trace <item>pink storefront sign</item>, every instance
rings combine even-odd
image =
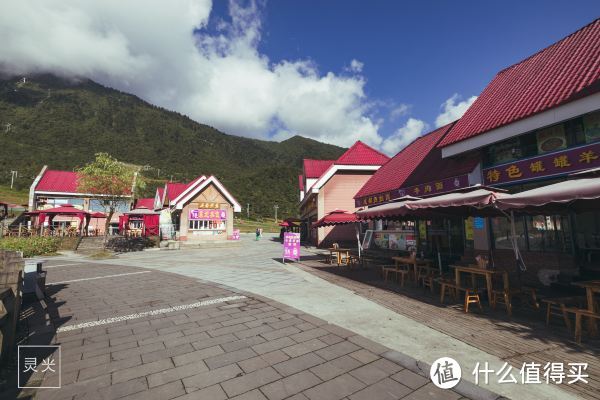
[[[227,215],[226,210],[218,209],[190,209],[189,212],[189,220],[227,220]]]
[[[299,261],[300,259],[300,233],[286,232],[284,234],[284,247],[283,262],[285,262],[285,259],[289,259]]]

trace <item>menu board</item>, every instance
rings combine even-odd
[[[558,124],[553,126],[546,128],[538,130],[536,134],[538,150],[538,153],[541,154],[558,150],[565,149],[567,144],[563,124]]]
[[[372,236],[372,246],[366,241],[367,237],[365,235],[365,242],[368,246],[366,247],[363,244],[363,248],[367,248],[372,247],[372,248],[393,250],[403,250],[401,251],[412,250],[416,245],[416,238],[413,230],[398,230],[396,231],[373,231]],[[371,231],[367,231],[367,233]]]

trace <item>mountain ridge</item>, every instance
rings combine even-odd
[[[20,176],[16,182],[17,187],[27,187],[44,164],[53,169],[74,169],[92,160],[95,152],[107,152],[121,161],[146,166],[144,173],[149,183],[144,196],[153,196],[153,189],[167,180],[186,182],[201,174],[217,176],[242,205],[249,204],[254,215],[272,216],[274,204],[279,205],[279,216],[296,215],[298,198],[297,175],[301,172],[302,158],[337,159],[346,149],[297,135],[280,142],[274,142],[229,135],[210,126],[196,122],[184,115],[151,104],[134,95],[106,87],[88,79],[73,81],[49,75],[38,75],[23,81],[16,78],[0,78],[0,183],[10,183],[10,170],[18,170]]]

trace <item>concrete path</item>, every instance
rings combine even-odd
[[[37,399],[149,399],[324,400],[423,399],[454,400],[467,398],[452,390],[437,389],[429,380],[397,363],[401,355],[350,331],[269,299],[192,278],[151,269],[89,262],[70,263],[53,259],[48,266],[47,313],[42,316],[36,302],[24,309],[24,318],[30,333],[28,345],[60,345],[61,389],[28,389],[19,395],[23,398],[30,394]],[[47,372],[43,374],[39,371],[26,378],[27,385],[57,386],[60,376]],[[0,393],[0,398],[12,398],[6,393]],[[52,356],[56,360],[59,353],[55,350]]]
[[[301,270],[291,264],[282,265],[280,259],[282,251],[281,244],[266,237],[257,242],[243,234],[241,247],[213,249],[170,251],[150,251],[120,255],[117,259],[102,261],[101,263],[140,267],[170,272],[221,284],[269,298],[342,327],[424,363],[429,364],[441,357],[451,357],[459,361],[463,369],[463,379],[474,382],[473,370],[476,364],[488,362],[489,367],[497,371],[505,364],[502,360],[359,296],[350,291],[327,282]],[[498,384],[493,378],[484,388],[513,399],[568,399],[575,397],[554,385]],[[518,377],[518,370],[513,373]],[[74,258],[60,258],[65,260]]]

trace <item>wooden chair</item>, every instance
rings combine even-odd
[[[543,299],[542,302],[546,304],[546,326],[549,326],[552,316],[558,316],[562,318],[568,331],[571,331],[571,322],[569,318],[567,310],[567,306],[571,306],[571,308],[574,304],[576,309],[584,306],[585,302],[585,297],[581,296],[576,296],[572,297],[552,298]]]
[[[492,309],[495,309],[498,304],[503,304],[506,308],[508,316],[511,317],[513,308],[512,301],[513,297],[519,297],[526,300],[529,300],[532,307],[536,310],[540,310],[540,305],[538,301],[536,289],[532,287],[522,286],[518,288],[511,288],[503,290],[492,290]]]
[[[589,318],[596,319],[600,320],[600,314],[595,313],[587,309],[579,308],[573,308],[565,307],[563,310],[567,313],[571,313],[575,314],[575,341],[579,344],[581,344],[582,336],[582,322],[584,316]]]
[[[456,284],[455,280],[450,279],[441,277],[436,279],[440,286],[440,302],[443,304],[445,300],[446,294],[451,295],[453,300],[455,301],[458,299],[458,295],[460,288]]]
[[[420,267],[419,272],[417,279],[423,287],[425,289],[429,288],[432,294],[434,292],[434,283],[439,276],[439,271],[435,270],[431,268],[426,268]]]
[[[467,289],[465,292],[465,296],[464,309],[467,314],[469,311],[469,305],[472,304],[477,304],[481,312],[482,311],[483,311],[480,299],[480,297],[477,291],[473,289]]]
[[[395,275],[396,277],[396,282],[400,283],[402,287],[404,286],[405,278],[409,273],[409,270],[401,266],[397,266],[382,266],[382,274],[385,282],[387,282],[390,274]]]

